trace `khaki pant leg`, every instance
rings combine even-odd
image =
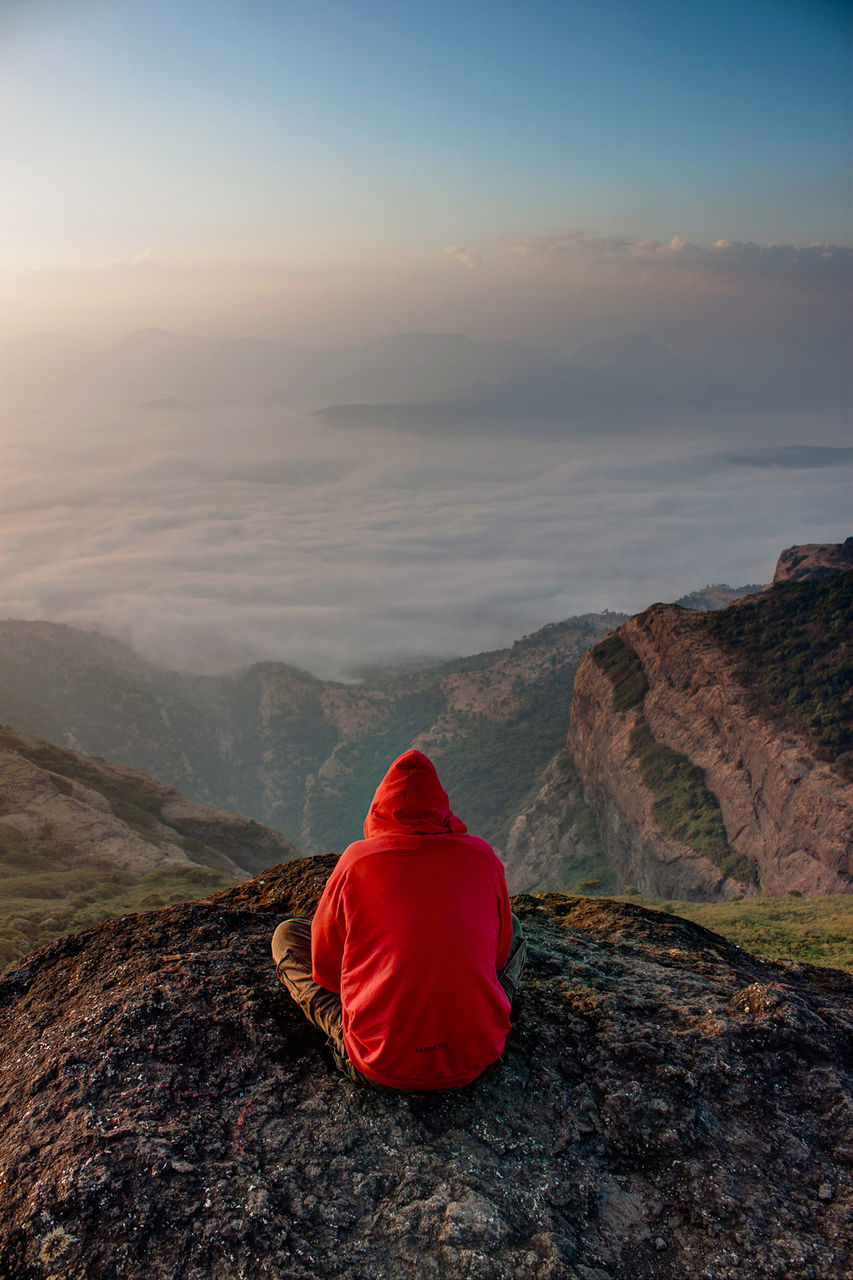
[[[513,926],[511,946],[507,962],[504,968],[498,971],[498,978],[512,1004],[515,998],[527,957],[527,948],[520,920],[513,912],[512,919]]]
[[[283,921],[276,929],[272,941],[272,952],[278,977],[308,1020],[325,1034],[329,1045],[336,1057],[348,1061],[342,1030],[342,1009],[340,996],[315,982],[312,975],[311,950],[311,920],[297,917]]]

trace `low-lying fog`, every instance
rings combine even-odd
[[[446,656],[502,646],[550,621],[605,608],[630,612],[720,580],[735,585],[769,580],[780,549],[797,541],[839,541],[849,533],[851,459],[838,413],[729,413],[700,426],[567,428],[564,439],[526,424],[436,433],[329,421],[307,411],[247,403],[190,408],[167,398],[153,406],[20,409],[8,414],[2,436],[2,616],[96,626],[127,640],[148,657],[183,669],[219,670],[262,658],[290,661],[323,676],[347,676],[361,663],[408,654]]]

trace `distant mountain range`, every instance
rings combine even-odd
[[[27,731],[137,769],[181,788],[188,796],[271,823],[307,852],[338,850],[357,837],[377,781],[395,756],[415,743],[434,756],[455,803],[471,827],[498,842],[523,803],[540,770],[565,743],[574,673],[582,654],[624,618],[606,612],[553,624],[505,649],[428,667],[372,671],[369,680],[352,684],[324,681],[286,664],[266,662],[224,677],[189,676],[149,664],[117,640],[53,623],[0,622],[0,719]]]
[[[470,826],[503,848],[511,825],[536,792],[543,769],[566,746],[575,671],[584,653],[626,619],[606,612],[554,623],[504,649],[442,664],[371,670],[359,683],[326,682],[286,664],[267,662],[224,676],[192,676],[155,666],[112,637],[45,622],[0,622],[0,718],[16,728],[134,769],[181,789],[190,798],[272,824],[304,852],[339,850],[357,836],[378,779],[395,755],[414,744],[433,755],[455,805]],[[591,833],[588,840],[542,871],[545,882],[566,886],[602,875],[602,848],[580,794],[577,808]],[[694,594],[693,608],[714,608],[750,590],[716,587]],[[516,867],[510,857],[509,874],[514,887],[527,887],[541,878],[522,858]]]
[[[481,381],[493,382],[510,377],[529,379],[554,376],[563,361],[560,352],[540,352],[512,342],[479,343],[460,334],[396,334],[355,347],[299,346],[258,338],[183,336],[161,330],[139,330],[110,346],[57,335],[42,335],[0,347],[0,386],[20,395],[67,397],[75,395],[98,396],[159,409],[239,402],[296,404],[313,409],[330,400],[407,398],[440,394]]]
[[[584,346],[570,356],[531,372],[504,367],[498,382],[479,381],[438,397],[397,402],[336,404],[320,410],[323,417],[333,422],[396,427],[428,431],[457,430],[460,426],[493,430],[524,424],[528,430],[534,425],[550,433],[572,428],[624,425],[633,428],[644,423],[685,425],[697,415],[752,407],[750,396],[706,365],[676,357],[667,347],[644,334],[632,334]]]
[[[706,415],[779,406],[792,400],[779,392],[791,361],[757,362],[758,375],[729,357],[716,363],[712,352],[687,359],[643,332],[620,334],[570,348],[554,346],[537,349],[515,342],[477,342],[460,333],[400,333],[352,347],[292,345],[269,339],[180,335],[155,329],[137,331],[109,346],[53,333],[0,344],[0,389],[11,402],[29,404],[99,400],[162,412],[185,413],[214,404],[245,403],[294,406],[319,412],[328,422],[390,426],[438,432],[452,428],[505,430],[515,425],[547,433],[598,426],[691,425]],[[812,394],[815,403],[833,402],[832,380],[825,377]]]

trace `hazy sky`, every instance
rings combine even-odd
[[[0,211],[0,258],[5,298],[0,324],[6,331],[49,328],[110,332],[148,323],[186,330],[255,331],[351,342],[397,328],[465,330],[481,337],[548,331],[579,312],[606,313],[640,304],[637,293],[665,287],[647,246],[738,244],[850,244],[850,7],[830,0],[722,0],[712,4],[585,2],[310,0],[6,0],[0,8],[3,202]],[[607,248],[614,243],[646,246],[629,257]],[[655,278],[638,280],[637,255]],[[560,270],[540,268],[549,249]],[[566,235],[583,232],[584,254]]]
[[[781,548],[799,541],[838,541],[850,533],[849,383],[851,238],[850,5],[826,0],[718,0],[715,4],[488,0],[5,0],[0,5],[0,615],[102,625],[178,666],[279,657],[327,674],[401,651],[446,655],[493,647],[567,614],[603,608],[634,610],[714,581],[766,581]],[[353,348],[398,331],[464,334],[481,342],[512,340],[536,352],[395,346],[324,354],[194,345],[189,335],[260,337]],[[332,402],[417,400],[438,395],[462,406],[385,428],[369,419],[326,421],[313,412]],[[624,369],[587,350],[581,372],[547,371],[589,344],[640,333],[666,346],[626,347]],[[94,347],[25,338],[33,333],[79,335]],[[545,394],[548,430],[522,407]],[[261,361],[266,380],[261,404],[246,376]]]

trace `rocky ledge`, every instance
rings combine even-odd
[[[333,1075],[320,1038],[277,985],[268,953],[272,928],[285,913],[311,913],[334,859],[291,861],[212,899],[113,921],[35,952],[0,982],[0,1276],[5,1280],[387,1280],[471,1277],[483,1280],[670,1280],[839,1279],[851,1267],[853,981],[839,972],[761,961],[698,926],[626,904],[553,895],[514,899],[531,943],[523,999],[501,1068],[488,1080],[452,1095],[378,1095]]]
[[[773,584],[790,581],[814,580],[850,571],[853,567],[853,537],[849,537],[841,544],[812,544],[796,545],[786,549],[780,555],[773,578]]]

